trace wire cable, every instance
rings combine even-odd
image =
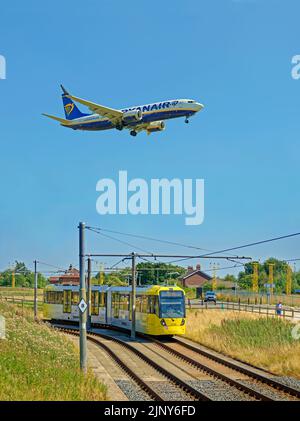
[[[116,238],[98,231],[97,228],[93,228],[89,227],[88,229],[102,236],[113,240],[129,246],[135,249],[145,252],[149,254],[153,254],[154,253],[150,252],[149,251],[142,248],[135,246],[137,245],[132,245],[132,244]]]

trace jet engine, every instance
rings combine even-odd
[[[142,111],[139,109],[134,110],[128,111],[123,113],[122,119],[125,124],[135,123],[136,122],[140,121],[142,118]]]
[[[165,129],[165,125],[164,121],[158,121],[154,122],[150,122],[146,129],[148,134],[153,133],[151,132],[163,131]]]

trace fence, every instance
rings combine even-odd
[[[198,303],[193,303],[191,308],[196,309],[218,309],[236,311],[242,311],[249,312],[261,315],[272,316],[278,316],[276,313],[276,308],[273,306],[266,306],[250,304],[247,304],[239,302],[238,303],[225,301],[226,302],[218,302],[215,304],[209,304],[201,301]],[[300,319],[300,310],[292,308],[282,308],[280,316],[285,318]]]
[[[34,306],[34,301],[33,299],[29,299],[13,297],[9,297],[0,294],[0,301],[3,301],[10,302],[10,303],[22,306],[23,309],[24,307],[24,305],[27,305],[29,307]],[[43,302],[40,300],[39,299],[37,303],[39,308],[42,306]]]

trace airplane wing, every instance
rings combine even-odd
[[[100,114],[99,115],[107,118],[114,124],[120,120],[121,120],[123,114],[122,111],[100,105],[80,98],[74,96],[69,94],[70,95],[66,95],[66,97],[71,99],[76,102],[78,102],[86,106],[94,113]]]

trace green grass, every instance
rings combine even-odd
[[[243,347],[258,347],[267,349],[271,346],[285,345],[294,343],[291,333],[291,323],[287,321],[273,318],[266,319],[260,318],[262,319],[255,319],[223,320],[220,326],[212,326],[210,330],[212,335],[216,335],[225,340],[229,337],[233,344],[233,345]]]
[[[32,318],[32,312],[1,301],[0,306],[0,315],[4,316],[6,321],[6,339],[0,339],[0,400],[102,400],[106,400],[106,387],[99,382],[90,371],[86,376],[81,373],[79,367],[79,357],[78,352],[73,343],[62,334],[48,327],[43,323],[35,323]]]

